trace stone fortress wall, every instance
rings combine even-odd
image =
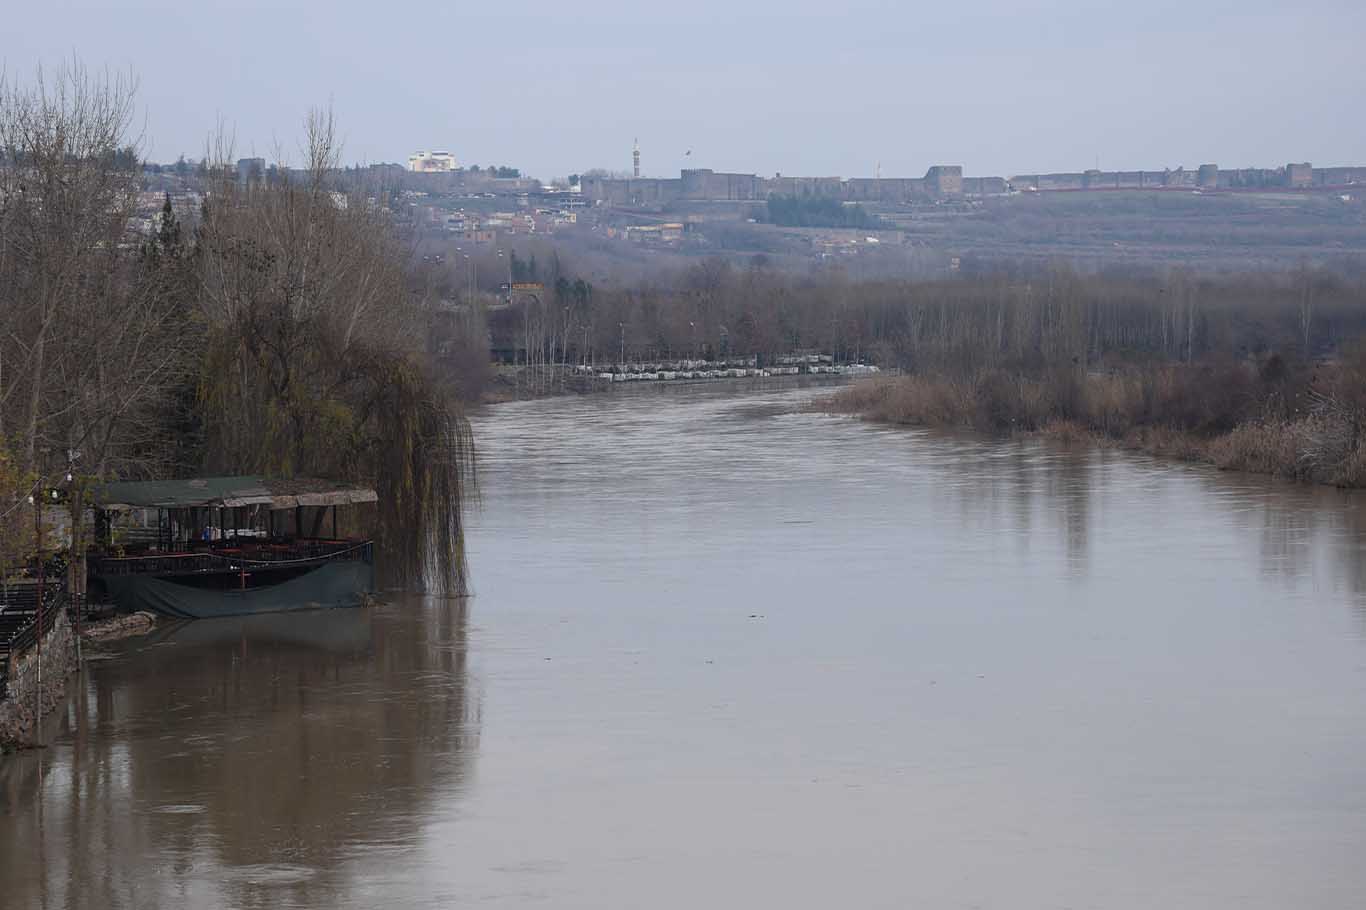
[[[761,201],[773,195],[895,205],[964,197],[999,195],[1015,192],[1096,191],[1109,190],[1309,190],[1366,186],[1366,167],[1314,168],[1310,163],[1291,163],[1282,167],[1223,170],[1211,163],[1189,170],[1182,168],[1145,171],[1112,171],[1090,170],[1081,172],[988,177],[965,177],[961,165],[932,166],[924,177],[916,178],[765,177],[749,174],[716,172],[709,169],[684,169],[678,178],[584,178],[581,191],[588,200],[621,207],[656,207],[678,202],[732,202]]]

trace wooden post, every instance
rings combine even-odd
[[[338,540],[337,513],[337,507],[334,503],[332,507],[332,530],[331,535],[333,540]]]

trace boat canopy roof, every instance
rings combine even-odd
[[[233,507],[265,505],[276,511],[304,506],[328,506],[375,502],[378,496],[373,489],[343,483],[309,478],[269,479],[258,476],[233,476],[184,479],[107,483],[95,491],[95,507],[107,511],[118,511],[139,508],[182,509],[208,507]]]

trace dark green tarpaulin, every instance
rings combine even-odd
[[[304,574],[278,584],[238,590],[217,590],[180,584],[168,579],[146,575],[104,576],[99,579],[121,609],[129,611],[145,610],[160,614],[188,618],[207,618],[309,609],[359,606],[367,593],[374,591],[373,565],[363,560],[346,560],[325,563]]]
[[[169,480],[114,482],[96,488],[94,498],[96,507],[108,511],[133,508],[177,509],[266,505],[274,509],[287,509],[302,506],[327,506],[374,502],[378,498],[372,489],[310,478],[270,479],[258,476],[230,476]]]

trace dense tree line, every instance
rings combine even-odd
[[[838,200],[822,197],[805,197],[770,195],[765,204],[766,221],[775,225],[791,227],[856,228],[872,228],[880,226],[880,219],[868,213],[860,204],[845,204]]]
[[[527,343],[525,326],[554,310],[569,329],[556,329],[556,350],[562,345],[569,359],[612,360],[623,351],[629,359],[652,359],[689,353],[716,354],[724,341],[731,353],[764,357],[799,350],[822,350],[850,360],[867,359],[889,367],[966,372],[1000,366],[1035,369],[1064,361],[1095,367],[1121,360],[1195,361],[1215,356],[1240,357],[1276,353],[1297,363],[1324,357],[1366,330],[1366,287],[1361,278],[1303,269],[1273,275],[1203,276],[1176,270],[1166,272],[1081,274],[1061,265],[964,275],[937,281],[856,281],[838,269],[803,275],[775,271],[760,256],[743,268],[716,257],[630,287],[583,286],[573,264],[556,254],[544,296],[518,297],[491,317],[494,350],[520,349]],[[529,343],[550,357],[549,322],[544,337],[533,332]],[[447,293],[459,294],[458,284],[450,281]]]

